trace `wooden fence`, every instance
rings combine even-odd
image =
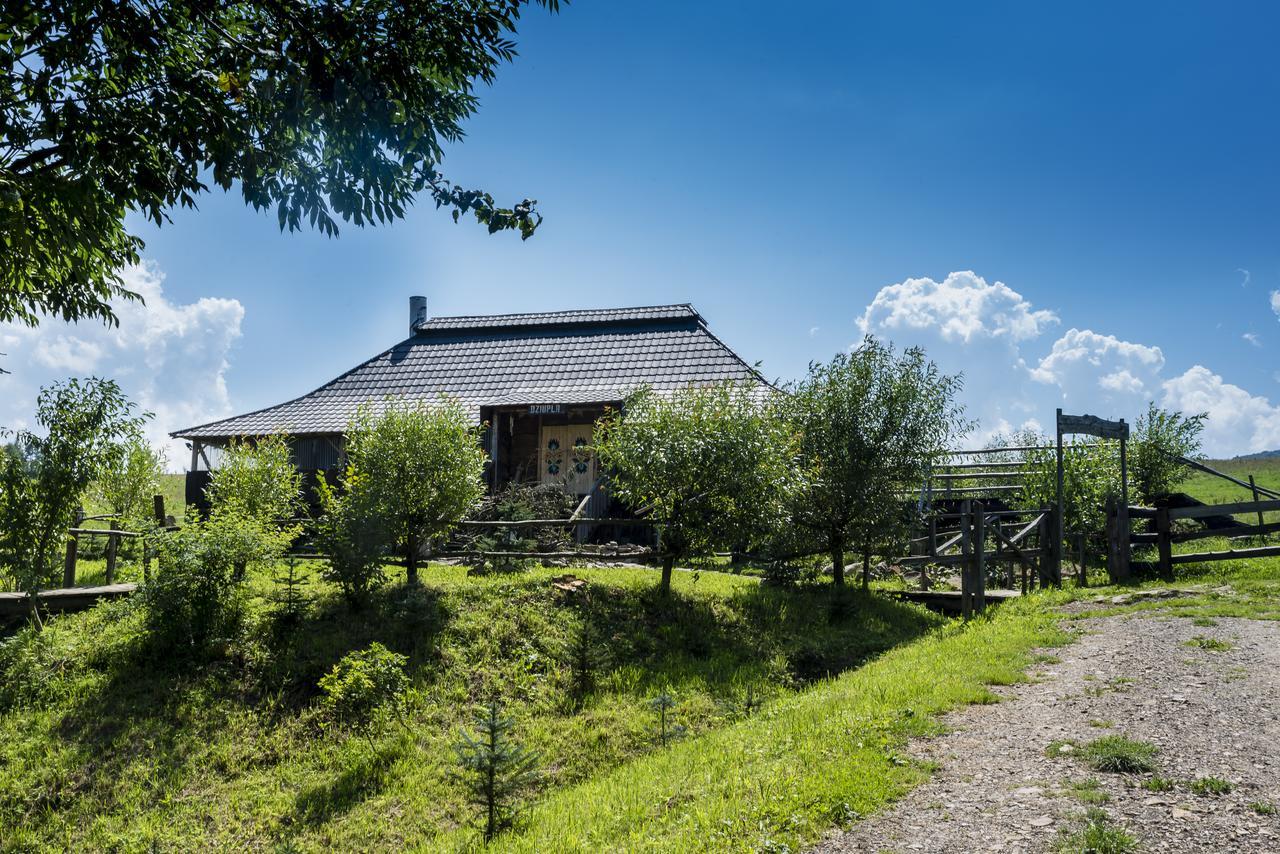
[[[1060,553],[1056,545],[1056,510],[1050,506],[1036,511],[988,509],[984,502],[965,499],[958,512],[936,512],[927,519],[927,534],[912,541],[920,553],[893,560],[900,566],[918,566],[921,571],[920,586],[922,591],[929,590],[928,566],[959,567],[961,611],[966,617],[985,610],[989,581],[1004,581],[1010,589],[1018,586],[1023,594],[1037,586],[1061,585]]]
[[[125,539],[142,538],[144,534],[112,527],[104,528],[84,527],[85,523],[91,521],[105,521],[112,525],[120,518],[114,514],[86,516],[78,512],[75,525],[68,530],[69,538],[66,545],[63,573],[62,588],[67,589],[75,587],[79,552],[80,537],[106,537],[107,541],[104,552],[105,568],[105,584],[109,586],[115,583],[120,543]],[[162,527],[170,526],[170,521],[165,512],[164,496],[155,495],[153,499],[153,511],[158,525]],[[152,555],[144,543],[142,558],[144,580],[149,578]]]
[[[1280,511],[1280,500],[1266,500],[1174,508],[1170,507],[1128,507],[1129,518],[1153,520],[1154,532],[1134,533],[1118,529],[1109,531],[1111,551],[1125,551],[1133,545],[1156,546],[1158,558],[1156,562],[1133,562],[1135,567],[1156,569],[1164,579],[1173,579],[1173,566],[1181,564],[1280,556],[1280,545],[1267,545],[1221,551],[1173,554],[1173,544],[1212,538],[1266,537],[1280,532],[1280,522],[1266,522],[1265,514]],[[1256,524],[1239,524],[1226,528],[1205,527],[1199,530],[1175,530],[1174,522],[1180,519],[1203,520],[1215,517],[1232,517],[1241,515],[1251,516]]]

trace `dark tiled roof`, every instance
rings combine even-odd
[[[416,334],[307,395],[279,405],[173,433],[180,438],[212,438],[279,433],[295,435],[342,432],[362,404],[378,406],[390,400],[434,401],[444,397],[455,398],[478,415],[481,406],[514,406],[535,403],[602,403],[619,401],[643,384],[666,392],[694,383],[734,380],[764,383],[758,374],[708,331],[702,318],[688,304],[639,308],[434,319],[420,326]]]

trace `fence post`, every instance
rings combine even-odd
[[[71,588],[75,586],[78,540],[74,535],[72,538],[67,541],[63,577],[63,588]]]
[[[105,570],[105,583],[109,585],[113,584],[115,579],[118,549],[120,541],[118,535],[113,533],[108,535],[105,558],[106,563]]]
[[[1078,569],[1078,583],[1080,587],[1088,587],[1087,566],[1087,562],[1085,554],[1085,536],[1084,532],[1076,532],[1076,553]]]
[[[974,523],[973,540],[974,559],[973,569],[974,610],[981,615],[985,608],[985,518],[985,505],[980,501],[973,504],[973,519]]]
[[[1130,562],[1130,543],[1131,529],[1128,503],[1123,498],[1117,507],[1116,522],[1116,565],[1117,577],[1122,581],[1127,581],[1131,579]]]
[[[1156,525],[1158,537],[1159,569],[1162,578],[1166,580],[1173,580],[1171,557],[1171,524],[1168,505],[1156,508]]]
[[[157,524],[161,527],[165,527],[166,523],[165,504],[163,495],[155,495],[153,498],[153,505],[154,513]]]
[[[963,559],[961,565],[961,605],[962,615],[965,620],[970,619],[972,606],[971,599],[971,559],[970,526],[971,522],[970,501],[967,499],[961,502],[960,519],[961,551]]]
[[[1051,581],[1053,572],[1052,563],[1054,544],[1057,534],[1056,522],[1049,507],[1042,509],[1038,533],[1040,544],[1040,556],[1036,580],[1041,590],[1045,587],[1047,582]]]
[[[1248,477],[1254,503],[1261,500],[1254,476],[1251,473]],[[1262,527],[1265,523],[1265,515],[1262,511],[1258,511],[1257,516],[1257,524]],[[1257,541],[1261,543],[1266,541],[1266,534],[1260,534]]]

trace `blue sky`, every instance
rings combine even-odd
[[[15,423],[37,373],[146,364],[175,378],[140,395],[167,427],[271,404],[311,389],[403,337],[410,293],[427,294],[433,315],[692,301],[723,339],[771,376],[789,379],[869,332],[927,347],[947,371],[965,370],[981,432],[1051,421],[1054,405],[1134,419],[1144,399],[1212,412],[1208,451],[1227,454],[1280,446],[1280,304],[1279,171],[1280,69],[1272,55],[1280,8],[1266,3],[1102,4],[754,3],[675,3],[580,0],[556,15],[529,12],[518,39],[522,56],[502,72],[443,169],[457,182],[485,187],[501,201],[537,197],[547,222],[528,242],[452,221],[425,203],[391,228],[345,228],[339,238],[278,233],[273,216],[253,213],[235,195],[211,194],[162,230],[136,223],[147,242],[147,288],[173,316],[136,322],[169,336],[163,353],[75,342],[91,333],[51,325],[36,335],[11,331],[8,352],[31,372],[9,383]]]

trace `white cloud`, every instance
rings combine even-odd
[[[1123,413],[1133,406],[1142,404],[1142,399],[1156,384],[1165,360],[1160,349],[1122,340],[1110,335],[1072,328],[1054,342],[1049,352],[1030,373],[1037,382],[1059,387],[1063,404],[1105,406],[1108,414]]]
[[[1203,436],[1205,452],[1210,456],[1228,456],[1240,453],[1255,452],[1280,448],[1280,407],[1274,406],[1264,397],[1252,395],[1244,389],[1229,383],[1203,366],[1195,365],[1181,375],[1163,383],[1164,397],[1162,403],[1166,408],[1178,409],[1189,414],[1206,412],[1209,416]]]
[[[814,326],[810,328],[808,333],[810,337],[815,337],[820,330],[820,326]]]
[[[1251,273],[1248,269],[1242,268],[1237,268],[1237,272],[1241,273],[1243,278],[1240,284],[1242,288],[1247,287],[1251,281]]]
[[[0,376],[0,423],[15,430],[30,426],[38,387],[71,376],[97,376],[116,380],[132,401],[156,416],[147,426],[149,439],[167,450],[171,467],[181,468],[186,461],[181,443],[167,439],[170,431],[230,414],[231,406],[225,380],[229,351],[239,337],[244,311],[238,300],[205,297],[184,306],[171,302],[164,294],[162,273],[151,263],[124,270],[125,287],[142,295],[144,302],[122,302],[114,305],[120,323],[116,329],[92,322],[71,324],[58,320],[46,320],[37,328],[0,323],[0,365],[12,373]]]
[[[1257,334],[1250,332],[1242,333],[1242,339],[1254,346],[1259,348],[1263,346],[1260,338]]]
[[[1021,341],[1038,336],[1045,327],[1059,320],[1052,311],[1033,309],[1030,302],[1001,282],[989,283],[971,271],[952,272],[941,283],[928,278],[911,279],[881,288],[858,322],[864,334],[890,333],[936,329],[945,341],[969,343],[976,338],[990,337]]]
[[[1280,290],[1271,292],[1270,297],[1270,304],[1272,309],[1276,314],[1279,319],[1280,317]]]
[[[999,433],[1008,433],[1019,427],[1052,426],[1054,408],[1133,421],[1151,399],[1187,412],[1209,411],[1211,418],[1205,434],[1205,452],[1225,456],[1280,447],[1280,409],[1199,367],[1169,380],[1162,348],[1087,329],[1070,328],[1049,345],[1044,334],[1058,319],[1054,312],[1034,307],[1022,294],[1002,283],[990,284],[972,272],[957,272],[938,282],[927,278],[909,279],[880,289],[857,322],[860,331],[906,346],[921,345],[945,373],[964,373],[962,400],[969,416],[980,423],[965,443],[972,447]],[[1280,314],[1279,290],[1271,295],[1272,306]]]

